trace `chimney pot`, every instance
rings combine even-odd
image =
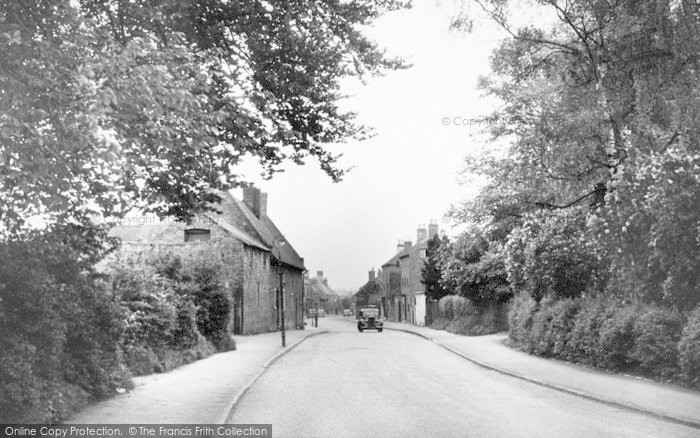
[[[317,278],[323,278],[323,272],[322,270],[318,270],[317,273]]]
[[[404,242],[404,249],[408,251],[409,250],[410,250],[413,245],[411,241],[409,240]]]
[[[373,267],[372,270],[369,271],[369,281],[374,281],[375,279],[375,271]]]
[[[417,230],[417,242],[419,242],[427,238],[427,230],[425,227],[425,225],[419,225],[418,229]]]

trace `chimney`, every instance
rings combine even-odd
[[[428,228],[428,238],[431,239],[438,234],[438,225],[436,221],[432,220],[431,221]]]
[[[325,286],[328,286],[328,281],[325,277],[322,281]]]
[[[400,252],[404,249],[404,245],[403,241],[399,240],[397,244],[396,253]]]
[[[375,279],[375,271],[373,267],[372,270],[369,271],[369,281],[374,281]]]
[[[404,249],[408,251],[409,250],[411,249],[413,245],[411,241],[409,240],[404,242]]]
[[[321,270],[317,271],[316,276],[318,278],[322,279],[323,277],[323,272],[324,271]]]
[[[251,211],[256,217],[260,218],[266,216],[267,212],[267,193],[261,193],[259,189],[253,186],[248,186],[243,188],[243,202]]]
[[[425,225],[419,225],[418,229],[417,230],[417,242],[419,242],[427,238],[427,230],[425,227]]]
[[[262,192],[260,193],[259,210],[259,218],[262,218],[267,216],[267,200],[268,196],[267,193]]]

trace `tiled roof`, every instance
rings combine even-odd
[[[305,269],[303,260],[268,216],[264,216],[260,219],[240,200],[236,199],[234,196],[227,192],[223,197],[223,202],[231,201],[233,205],[242,212],[246,220],[259,236],[261,241],[270,247],[274,247],[273,255],[279,254],[281,262],[288,265],[302,270]],[[282,239],[275,239],[280,236]]]
[[[270,251],[270,248],[258,240],[253,238],[244,232],[240,230],[232,225],[226,222],[221,220],[217,220],[216,223],[229,233],[242,242],[247,245],[255,247],[265,251]]]

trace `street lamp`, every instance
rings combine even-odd
[[[279,290],[279,305],[281,328],[281,333],[282,347],[286,347],[286,339],[285,316],[283,285],[283,273],[281,263],[281,252],[278,248],[277,252],[278,252],[277,258],[278,262]],[[278,236],[273,239],[271,251],[274,257],[275,243],[279,242],[279,245],[282,246],[286,243],[283,236]]]

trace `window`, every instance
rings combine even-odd
[[[210,238],[210,230],[206,229],[189,229],[185,230],[185,234],[184,238],[185,242],[197,242],[208,241]]]
[[[421,258],[425,258],[427,257],[427,253],[426,249],[421,249],[420,252],[420,256]]]

